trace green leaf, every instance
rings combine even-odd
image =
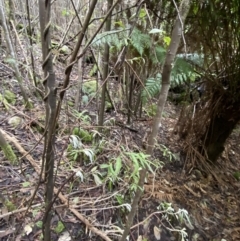
[[[87,95],[83,95],[82,98],[82,102],[83,104],[87,104],[89,101],[89,97]]]
[[[240,171],[235,171],[237,172],[233,173],[233,175],[235,178],[235,179],[239,181],[240,179]]]
[[[113,166],[111,162],[109,165],[109,169],[108,169],[110,176],[113,176],[115,173],[113,169]]]
[[[118,175],[119,174],[122,167],[122,161],[120,157],[119,156],[116,160],[115,169],[115,174]]]
[[[141,96],[143,104],[145,104],[146,103],[148,99],[150,99],[158,94],[161,88],[161,74],[158,73],[155,78],[150,78],[146,80],[145,87],[142,92],[142,94]]]
[[[116,198],[119,205],[122,205],[124,203],[124,199],[122,195],[118,194],[114,196],[116,197],[114,198]]]
[[[93,173],[92,176],[93,174],[94,180],[97,186],[102,184],[102,180],[100,178],[97,174]]]
[[[13,65],[17,63],[16,59],[9,57],[5,59],[5,62],[9,64]]]
[[[144,18],[147,14],[145,9],[143,7],[140,11],[139,16],[139,18]]]
[[[96,172],[98,168],[99,167],[95,166],[91,169],[91,172]]]
[[[76,173],[76,176],[80,178],[81,180],[82,183],[84,179],[83,173],[82,172],[78,170]]]
[[[28,187],[32,184],[29,182],[25,182],[21,184],[23,185],[21,186],[26,187]]]
[[[58,221],[58,223],[54,230],[58,235],[60,233],[63,232],[64,228],[65,230],[64,224],[60,221]]]
[[[80,137],[77,135],[70,135],[69,140],[73,147],[74,148],[76,149],[81,147],[82,145],[82,143]],[[76,128],[72,131],[77,134],[77,130],[78,132],[79,130],[80,129]]]
[[[42,221],[38,221],[37,223],[36,221],[36,225],[38,228],[42,228],[43,222]]]
[[[148,33],[150,34],[161,33],[165,32],[164,31],[160,29],[155,28],[153,29]]]
[[[124,28],[125,25],[124,24],[121,20],[120,21],[116,21],[115,20],[114,25],[118,27]]]
[[[63,9],[61,13],[63,17],[64,16],[69,16],[70,15],[70,11],[66,10],[68,9]]]
[[[73,160],[76,161],[78,157],[78,155],[77,151],[74,155]]]
[[[102,164],[101,163],[100,168],[108,168],[109,166],[109,164]]]
[[[167,47],[168,45],[169,47],[171,40],[171,38],[167,36],[165,36],[164,35],[163,40]]]
[[[94,154],[94,152],[90,149],[84,149],[81,151],[83,151],[85,155],[89,157],[91,164],[93,162]]]

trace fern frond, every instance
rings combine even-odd
[[[150,48],[151,44],[151,39],[149,34],[145,34],[143,33],[139,30],[135,28],[132,33],[130,41],[133,48],[134,49],[142,56],[144,52],[144,50]]]
[[[171,78],[171,82],[172,86],[180,85],[188,83],[190,80],[195,79],[196,75],[194,69],[196,66],[200,66],[199,67],[203,65],[204,57],[204,55],[193,53],[189,53],[191,54],[178,54],[176,57],[176,59],[174,67],[172,71]]]
[[[99,46],[99,47],[105,45],[103,44],[108,44],[109,46],[113,46],[118,50],[119,50],[127,43],[126,39],[129,31],[128,29],[119,29],[121,30],[116,30],[108,31],[98,34],[95,38],[92,44],[92,45]]]
[[[142,92],[142,101],[144,105],[146,103],[148,99],[150,99],[159,93],[159,92],[161,88],[161,80],[162,78],[160,73],[158,73],[154,79],[154,77],[146,79],[145,87]]]
[[[190,54],[186,55],[180,54],[176,56],[175,64],[171,72],[171,76],[170,80],[171,82],[171,87],[175,87],[177,86],[184,85],[187,83],[196,75],[194,71],[194,65],[201,64],[201,63],[203,56],[196,54]],[[161,88],[161,74],[157,74],[155,78],[153,77],[147,79],[145,84],[145,88],[142,92],[142,101],[144,105],[147,101],[147,100],[159,94],[159,92]],[[166,54],[166,50],[162,47],[161,46],[157,46],[155,51],[156,51],[157,58],[159,62],[159,63],[163,64],[165,59]]]
[[[156,53],[157,59],[160,64],[163,64],[166,56],[166,49],[163,47],[158,45],[158,47],[157,45],[155,49]]]

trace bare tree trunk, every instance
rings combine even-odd
[[[38,93],[43,97],[41,91],[37,88],[38,86],[36,76],[36,70],[34,61],[33,50],[33,34],[30,13],[29,0],[26,0],[26,5],[27,17],[28,27],[27,25],[28,31],[27,37],[28,35],[29,37],[29,42],[30,46],[29,50],[31,62],[32,70],[32,74],[31,72],[29,73],[30,77],[33,81],[35,87]]]
[[[146,153],[151,156],[154,148],[155,140],[157,136],[159,127],[161,120],[163,110],[167,97],[170,84],[170,77],[173,64],[180,42],[183,29],[183,25],[187,16],[190,6],[190,0],[182,0],[172,33],[170,46],[167,51],[167,55],[165,61],[162,74],[162,88],[160,93],[160,97],[158,101],[157,108],[157,112],[153,122],[152,130],[148,138],[147,148]],[[120,241],[125,241],[128,234],[133,221],[134,216],[136,212],[140,198],[142,194],[144,183],[146,177],[147,169],[143,169],[140,173],[140,177],[137,190],[132,203],[132,208],[128,216],[126,226],[123,234]]]
[[[46,108],[46,126],[45,124],[46,132],[44,146],[43,161],[43,165],[45,165],[45,213],[43,219],[43,231],[44,241],[51,241],[51,218],[52,216],[51,211],[53,195],[54,180],[53,176],[54,172],[54,157],[55,135],[55,131],[56,125],[55,121],[56,109],[56,95],[55,78],[55,74],[53,70],[51,47],[50,22],[51,6],[50,1],[44,0],[39,0],[39,11],[41,31],[43,61],[44,79],[43,83],[45,87],[45,93],[44,100]]]
[[[15,11],[15,7],[13,1],[14,0],[8,0],[9,14],[9,20],[14,22],[15,24],[15,14],[14,16]]]
[[[128,75],[129,81],[128,79],[129,85],[128,102],[128,111],[127,120],[127,124],[130,125],[132,121],[133,107],[134,90],[134,82],[135,76],[132,75],[132,77],[129,73],[130,71],[128,67],[127,69]]]
[[[17,60],[12,44],[9,32],[6,21],[4,10],[4,4],[3,0],[0,0],[0,16],[1,22],[5,36],[8,50],[10,55],[13,60],[14,61],[11,61],[12,68],[14,69],[15,73],[19,86],[21,90],[22,95],[27,108],[30,108],[31,106],[28,100],[28,99],[25,88],[23,87],[21,75],[19,70]]]
[[[83,80],[83,72],[82,63],[83,57],[81,57],[78,61],[78,80],[76,94],[75,100],[74,109],[78,111],[81,103],[81,92]]]
[[[105,46],[103,60],[103,80],[104,82],[102,88],[101,98],[101,102],[99,114],[99,123],[98,123],[100,127],[103,126],[104,118],[105,100],[106,102],[105,98],[107,86],[107,79],[109,71],[109,46],[106,42]],[[110,31],[111,29],[111,15],[110,15],[107,20],[106,23],[106,32]],[[113,0],[108,0],[107,11],[109,11],[112,6]]]
[[[203,143],[203,147],[200,147],[201,153],[208,160],[215,163],[224,150],[224,145],[227,139],[230,135],[236,126],[240,119],[239,113],[240,109],[240,105],[239,101],[233,100],[229,100],[229,94],[224,95],[220,98],[218,98],[218,93],[217,93],[212,95],[217,97],[213,98],[210,103],[208,108],[212,108],[209,124],[206,124],[206,129],[201,138],[202,139],[201,143]],[[214,90],[211,91],[214,93]]]

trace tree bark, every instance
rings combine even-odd
[[[230,135],[240,119],[240,103],[233,101],[228,101],[226,97],[223,96],[216,107],[216,105],[213,105],[215,109],[211,111],[210,123],[209,123],[208,127],[203,135],[202,139],[203,147],[201,151],[206,158],[213,163],[217,161],[217,160],[224,150],[224,145],[227,139]]]
[[[107,85],[107,79],[109,71],[109,46],[106,42],[104,50],[103,63],[103,80],[104,82],[102,86],[101,101],[100,109],[99,114],[99,124],[101,131],[102,129],[101,127],[103,126],[104,118],[105,100]],[[106,32],[110,31],[111,29],[111,14],[106,21],[106,29],[105,27]],[[107,10],[108,12],[111,8],[113,3],[113,0],[108,0]]]
[[[46,0],[39,0],[39,10],[41,33],[42,47],[43,59],[43,63],[44,79],[43,83],[45,87],[45,94],[44,99],[46,110],[46,125],[45,123],[46,133],[44,143],[43,162],[45,177],[45,213],[43,219],[43,231],[44,241],[51,241],[51,220],[52,216],[51,212],[51,208],[53,196],[54,184],[54,159],[55,133],[56,125],[55,121],[56,109],[56,95],[55,78],[55,74],[53,68],[51,48],[50,20],[51,12],[51,5],[50,1]]]

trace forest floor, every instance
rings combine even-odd
[[[237,128],[228,140],[223,154],[210,173],[198,169],[196,163],[194,168],[189,168],[188,161],[183,151],[184,145],[177,135],[172,134],[179,115],[179,108],[168,102],[165,108],[157,142],[159,148],[154,153],[154,158],[164,163],[162,167],[149,174],[144,187],[144,192],[134,222],[134,226],[131,230],[129,240],[169,241],[181,240],[180,230],[184,228],[189,237],[182,240],[201,241],[240,241],[240,183],[239,179],[240,163],[239,132]],[[57,174],[55,178],[55,194],[61,189],[60,195],[55,200],[51,226],[52,231],[52,240],[66,241],[71,240],[107,240],[107,236],[112,240],[117,240],[121,233],[127,212],[116,197],[130,194],[125,192],[127,180],[119,180],[109,189],[106,183],[98,183],[94,173],[100,164],[106,163],[123,152],[122,147],[129,152],[139,151],[142,141],[150,126],[152,119],[148,118],[136,120],[130,128],[125,125],[126,117],[121,113],[108,113],[107,118],[116,120],[110,126],[106,136],[109,140],[104,147],[104,151],[96,157],[94,162],[86,164],[83,160],[70,161],[66,152],[72,128],[78,126],[93,131],[98,131],[94,128],[96,111],[94,105],[83,107],[80,111],[88,108],[87,114],[93,118],[87,123],[74,117],[66,104],[61,116],[56,141],[55,153]],[[19,97],[14,105],[9,105],[8,111],[2,103],[0,109],[0,127],[19,158],[19,165],[13,166],[0,154],[0,240],[41,240],[41,222],[44,212],[44,183],[39,182],[43,149],[43,142],[41,130],[44,126],[45,109],[43,102],[33,98],[34,108],[27,112],[21,104],[20,93],[16,82],[10,79],[6,83],[5,88],[11,90]],[[191,223],[182,220],[171,214],[167,215],[165,211],[160,208],[162,203],[170,203],[175,212],[187,210]],[[21,120],[17,126],[13,127],[9,120],[18,115]],[[75,93],[70,91],[66,97],[68,101]],[[28,212],[26,212],[28,206],[33,195],[34,199]],[[75,174],[79,172],[83,174],[83,181]],[[90,144],[84,145],[90,148]]]

